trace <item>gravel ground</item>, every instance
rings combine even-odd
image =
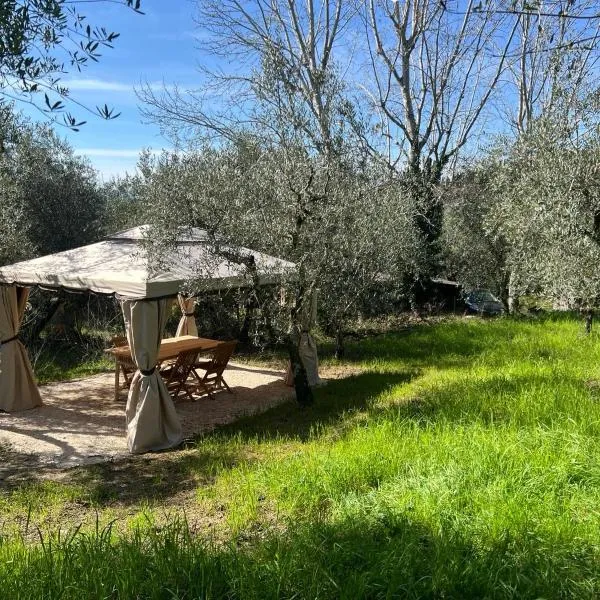
[[[126,392],[122,391],[119,403],[114,401],[114,373],[107,373],[83,379],[46,385],[40,388],[44,406],[18,413],[0,413],[0,478],[3,470],[45,466],[66,467],[113,460],[129,455],[126,444],[124,415]],[[224,391],[214,394],[214,399],[204,397],[196,401],[182,401],[175,404],[183,426],[184,437],[189,438],[211,429],[218,425],[231,422],[242,416],[262,411],[293,398],[293,390],[283,383],[284,372],[241,364],[230,363],[224,375],[234,394]]]

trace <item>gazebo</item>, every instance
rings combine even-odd
[[[131,384],[126,409],[127,444],[131,453],[138,453],[172,447],[181,442],[181,426],[171,398],[160,375],[156,371],[156,361],[171,301],[178,296],[183,315],[177,333],[198,335],[193,315],[195,299],[181,294],[185,284],[192,280],[201,281],[203,291],[247,286],[257,282],[261,285],[274,284],[295,272],[296,264],[242,247],[222,246],[217,250],[205,231],[194,228],[182,230],[173,246],[156,265],[149,260],[142,241],[149,239],[150,229],[146,224],[111,236],[100,242],[0,268],[0,411],[11,412],[30,409],[42,404],[26,349],[18,337],[30,288],[36,286],[43,289],[113,295],[120,301],[131,353],[138,369]],[[244,263],[254,264],[254,272],[250,275]]]

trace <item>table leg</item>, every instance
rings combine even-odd
[[[120,369],[118,361],[115,358],[115,382],[114,397],[114,401],[118,403],[119,397],[119,379]]]

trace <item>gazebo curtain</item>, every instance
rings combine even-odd
[[[126,409],[127,439],[128,446],[131,453],[141,453],[154,450],[160,450],[176,446],[182,439],[181,425],[172,400],[162,379],[156,369],[157,357],[168,313],[169,301],[165,299],[158,300],[139,300],[135,301],[123,300],[121,304],[131,353],[138,370],[134,375],[129,392]]]
[[[176,332],[177,337],[185,335],[198,336],[198,331],[195,319],[194,312],[196,302],[196,298],[186,298],[180,294],[178,297],[178,302],[182,312],[182,316]]]
[[[29,292],[28,288],[12,286],[0,286],[0,410],[8,412],[26,410],[43,404],[34,379],[33,371],[25,347],[17,337],[24,314]]]

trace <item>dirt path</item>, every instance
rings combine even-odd
[[[45,406],[19,413],[0,413],[0,480],[17,471],[44,467],[66,467],[111,461],[130,456],[126,447],[124,414],[126,395],[123,391],[120,402],[115,403],[113,398],[114,374],[108,373],[83,379],[46,385],[40,388]],[[231,362],[224,376],[234,393],[220,392],[212,399],[206,397],[194,402],[181,402],[176,405],[186,439],[194,437],[219,425],[232,422],[241,416],[264,411],[293,397],[293,390],[283,384],[283,372]]]

